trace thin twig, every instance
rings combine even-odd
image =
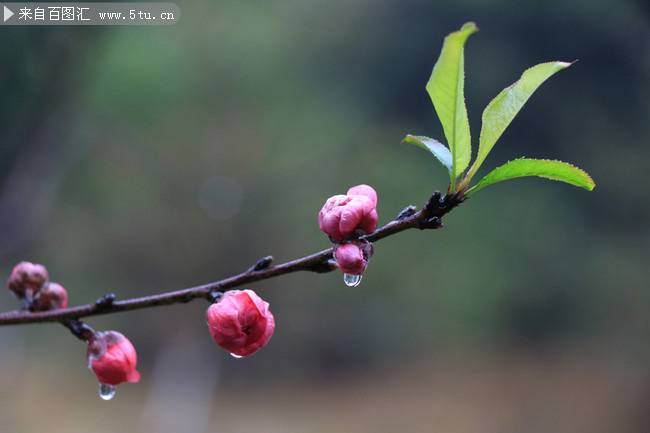
[[[62,321],[62,323],[65,327],[69,329],[74,336],[83,341],[89,341],[93,336],[95,332],[92,328],[85,323],[79,320],[72,319]]]
[[[270,256],[260,260],[254,266],[239,274],[206,284],[174,291],[117,301],[112,294],[106,295],[94,303],[69,308],[39,312],[17,310],[0,313],[0,326],[20,324],[51,322],[61,322],[75,333],[74,325],[79,318],[161,306],[188,302],[198,298],[214,301],[220,292],[250,283],[268,279],[299,271],[307,271],[321,273],[337,269],[332,259],[332,247],[294,260],[272,266]],[[422,210],[415,212],[400,213],[399,217],[360,239],[375,242],[392,235],[412,228],[425,229],[433,229],[441,227],[441,218],[464,200],[462,194],[443,195],[435,192]]]

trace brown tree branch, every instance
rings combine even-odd
[[[332,247],[294,260],[272,266],[272,257],[268,256],[261,259],[245,272],[203,285],[147,296],[116,301],[113,294],[104,295],[94,303],[67,308],[40,312],[33,312],[25,310],[18,310],[0,313],[0,326],[8,325],[50,322],[61,322],[79,337],[84,330],[76,322],[79,318],[188,302],[200,298],[212,301],[222,292],[242,285],[300,271],[308,271],[322,273],[334,270],[336,266],[332,260]],[[422,210],[416,211],[413,205],[402,210],[396,219],[379,228],[374,232],[358,239],[374,242],[403,231],[414,228],[423,229],[435,229],[442,226],[441,218],[464,200],[462,193],[446,195],[436,192],[431,197]]]

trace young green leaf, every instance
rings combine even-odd
[[[476,159],[469,171],[465,183],[467,184],[478,170],[497,141],[523,106],[541,84],[555,73],[569,66],[573,63],[555,61],[536,65],[524,71],[519,80],[503,90],[488,104],[483,113],[478,152]]]
[[[467,191],[466,196],[469,196],[486,187],[499,182],[520,177],[535,176],[563,182],[592,191],[596,185],[590,175],[581,169],[563,161],[539,159],[521,158],[509,162],[493,170],[474,186]]]
[[[452,155],[448,148],[436,140],[425,136],[420,136],[406,135],[402,142],[406,144],[412,144],[426,150],[438,159],[438,161],[446,167],[451,175],[452,169]]]
[[[453,164],[451,176],[452,189],[454,188],[456,179],[468,166],[471,156],[471,145],[469,124],[464,97],[464,45],[469,36],[479,30],[474,23],[470,22],[464,24],[461,29],[448,35],[445,39],[440,55],[434,67],[426,88],[443,127],[444,133],[452,155]]]

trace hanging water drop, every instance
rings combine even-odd
[[[99,387],[99,395],[101,399],[107,401],[113,399],[116,393],[116,388],[114,385],[104,384],[100,384]]]
[[[355,287],[359,285],[361,281],[362,277],[362,275],[356,275],[344,273],[344,281],[347,286],[351,287]]]
[[[239,359],[243,358],[243,356],[235,354],[236,353],[230,353],[231,356],[237,359]]]

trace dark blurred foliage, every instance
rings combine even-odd
[[[183,15],[176,27],[0,28],[0,59],[0,268],[6,276],[15,262],[26,259],[46,264],[53,278],[69,288],[72,304],[89,302],[109,290],[123,298],[199,284],[243,270],[268,253],[284,261],[328,246],[317,227],[316,214],[324,199],[356,183],[370,183],[380,192],[380,219],[386,223],[406,204],[421,204],[434,189],[445,190],[445,172],[423,151],[398,144],[406,133],[444,137],[424,88],[445,34],[474,19],[482,30],[468,42],[466,53],[466,98],[476,148],[482,108],[528,66],[547,60],[580,60],[541,86],[498,143],[482,171],[518,156],[547,157],[573,162],[591,173],[598,185],[593,193],[541,180],[518,180],[485,190],[446,217],[444,231],[404,233],[381,242],[361,286],[347,289],[339,274],[299,274],[250,286],[270,302],[279,326],[270,345],[253,358],[236,362],[212,345],[204,323],[205,304],[197,303],[89,319],[96,328],[115,328],[130,336],[139,350],[144,390],[183,389],[188,399],[214,398],[217,406],[234,412],[249,390],[267,393],[248,403],[284,431],[399,431],[389,423],[371,427],[376,406],[352,416],[332,400],[351,391],[396,400],[412,392],[436,409],[431,412],[411,402],[401,409],[410,423],[402,431],[429,431],[428,416],[449,414],[448,406],[475,423],[448,416],[439,431],[612,431],[645,431],[650,384],[648,247],[650,131],[650,32],[648,3],[641,1],[346,1],[251,1],[179,2]],[[83,370],[83,348],[63,329],[52,325],[0,329],[1,406],[20,414],[36,394],[25,391],[25,381],[47,375],[38,368],[47,362],[64,380],[47,379],[42,387],[59,385],[62,411],[84,401],[86,413],[108,417],[111,409],[87,398],[94,378]],[[289,427],[281,422],[290,419],[303,395],[321,427]],[[166,404],[143,398],[130,403],[130,412],[149,420]],[[432,393],[397,378],[405,371],[424,371],[433,376]],[[23,417],[0,410],[1,431],[31,431]],[[503,388],[508,389],[493,407],[509,416],[502,424],[478,407]],[[573,398],[597,398],[586,406],[608,410],[572,411]],[[141,431],[173,431],[172,424],[140,422]],[[262,431],[255,423],[242,427],[229,417],[227,431]],[[238,391],[233,395],[187,384],[217,382],[221,389]],[[10,390],[20,390],[24,404],[8,405]],[[9,294],[0,299],[2,310],[16,307]],[[177,417],[201,417],[195,406]],[[562,410],[551,383],[563,391]],[[279,382],[295,389],[271,392]],[[387,389],[374,389],[388,377]]]

